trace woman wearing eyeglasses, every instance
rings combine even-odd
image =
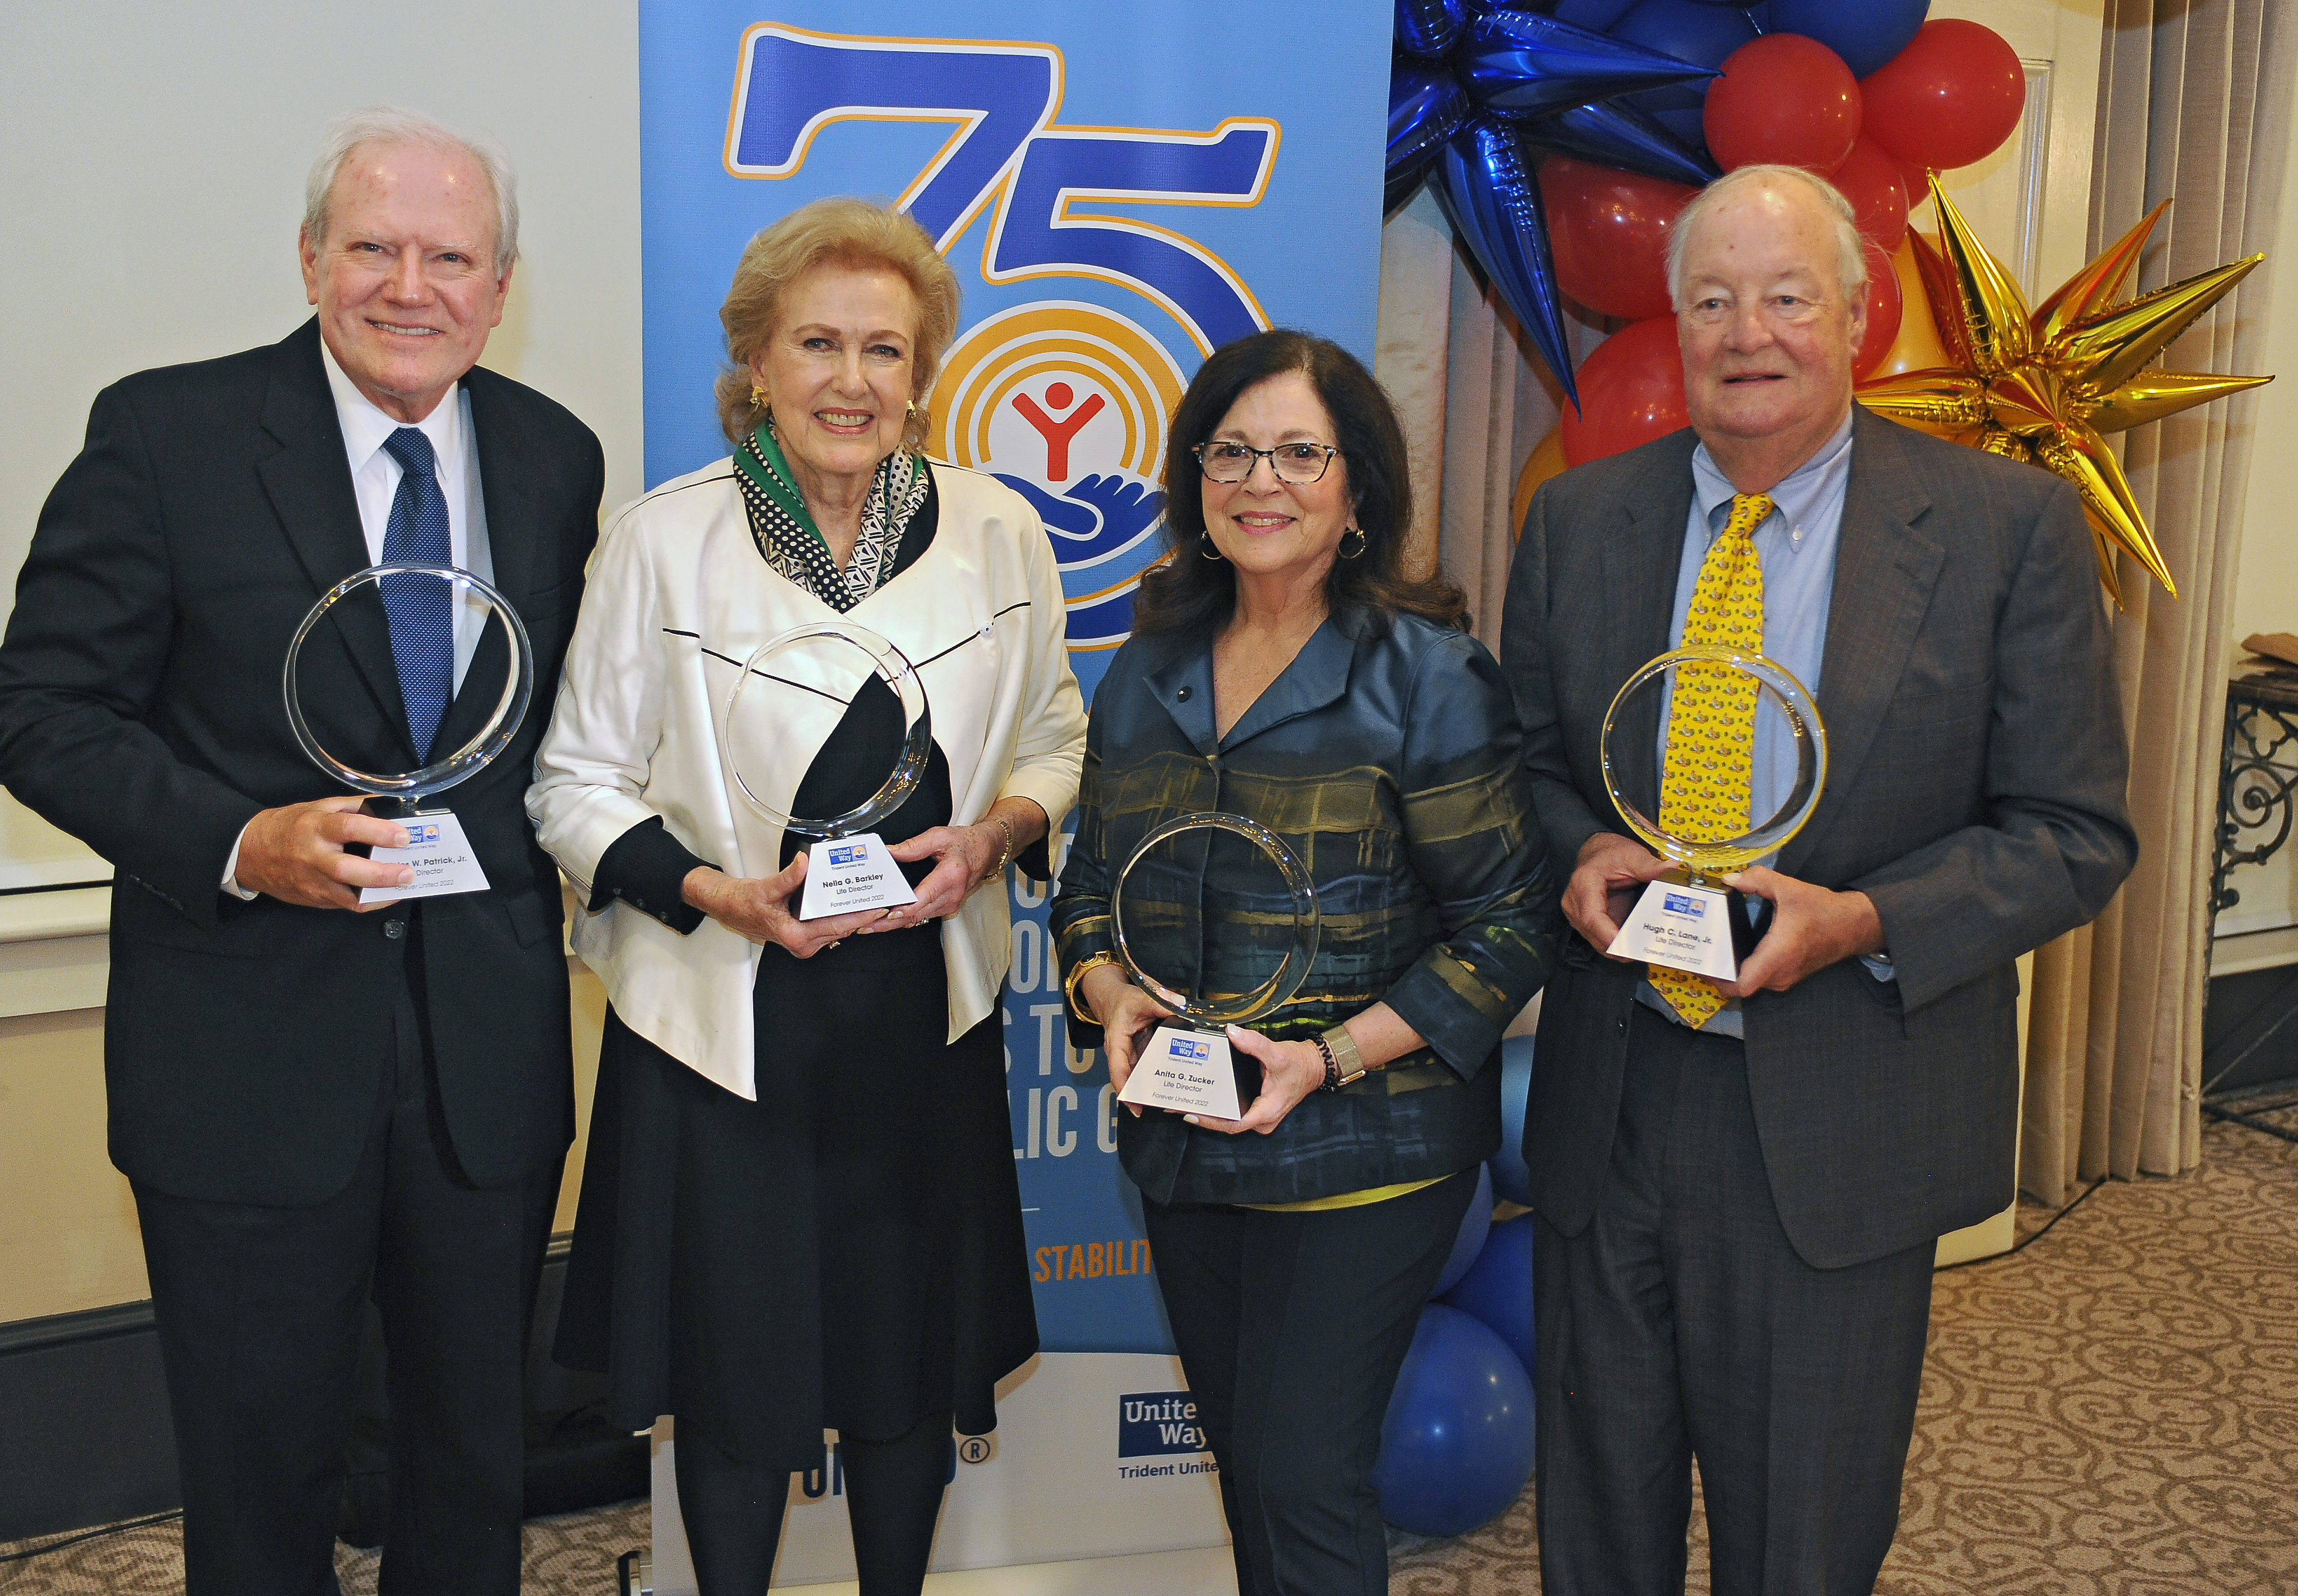
[[[1385,395],[1357,360],[1327,340],[1277,330],[1225,345],[1203,366],[1175,413],[1165,475],[1171,560],[1142,581],[1131,638],[1111,664],[1091,710],[1077,833],[1054,911],[1074,1041],[1104,1046],[1120,1090],[1162,1010],[1116,960],[1109,892],[1116,873],[1154,826],[1192,810],[1244,814],[1276,832],[1310,872],[1319,899],[1322,941],[1300,991],[1252,1030],[1231,1027],[1242,1114],[1229,1122],[1152,1110],[1119,1115],[1119,1155],[1141,1193],[1155,1270],[1192,1392],[1217,1459],[1242,1596],[1387,1591],[1385,1540],[1369,1482],[1385,1407],[1418,1319],[1475,1192],[1474,1168],[1500,1143],[1498,1044],[1550,968],[1555,887],[1518,759],[1518,726],[1492,655],[1462,630],[1465,600],[1450,581],[1407,568],[1410,495],[1403,440]],[[1256,901],[1252,843],[1218,831],[1193,856],[1194,912],[1126,926],[1139,966],[1203,995],[1253,991],[1284,958],[1291,900]]]

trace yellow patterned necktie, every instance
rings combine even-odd
[[[1744,834],[1750,820],[1752,755],[1757,694],[1757,682],[1741,673],[1692,663],[1678,669],[1674,686],[1663,761],[1659,823],[1664,831],[1689,841],[1719,841]],[[1763,577],[1752,534],[1773,507],[1765,494],[1736,494],[1729,520],[1708,550],[1700,567],[1679,646],[1724,647],[1760,655],[1764,640]],[[1700,1027],[1725,1004],[1724,995],[1706,978],[1651,963],[1649,980],[1688,1025]]]

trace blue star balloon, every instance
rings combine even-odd
[[[1392,79],[1384,197],[1393,209],[1426,177],[1469,250],[1577,409],[1578,399],[1534,170],[1536,147],[1562,149],[1582,158],[1700,185],[1716,175],[1703,155],[1680,144],[1649,118],[1601,103],[1621,95],[1715,77],[1715,71],[1535,12],[1478,0],[1396,0],[1396,56]]]

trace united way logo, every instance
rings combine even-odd
[[[1201,1062],[1210,1062],[1211,1055],[1209,1043],[1177,1037],[1169,1043],[1168,1051],[1170,1057]]]
[[[952,463],[988,472],[1021,494],[1037,511],[1055,550],[1064,586],[1071,650],[1112,649],[1129,632],[1132,596],[1141,575],[1162,553],[1163,467],[1168,418],[1184,390],[1182,374],[1162,345],[1137,323],[1105,309],[1075,302],[1037,302],[978,323],[959,343],[943,366],[931,401],[938,429],[932,452]]]
[[[1704,917],[1705,905],[1702,900],[1690,896],[1666,892],[1663,897],[1663,908],[1666,913],[1693,918]]]
[[[858,862],[864,856],[864,849],[858,845],[834,846],[829,849],[829,862],[834,865],[846,865]]]

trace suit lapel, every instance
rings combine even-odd
[[[1589,646],[1603,649],[1602,668],[1595,678],[1605,697],[1592,710],[1598,726],[1614,695],[1635,671],[1668,649],[1676,583],[1692,500],[1690,456],[1697,439],[1688,431],[1669,440],[1669,457],[1657,471],[1645,474],[1620,508],[1620,518],[1602,537],[1603,590],[1597,608],[1585,616],[1584,645],[1567,641],[1566,647]],[[1658,798],[1658,692],[1641,694],[1622,722],[1612,743],[1625,790],[1648,815],[1657,815]],[[1599,791],[1606,810],[1610,808],[1608,797]]]
[[[1791,876],[1809,859],[1840,811],[1886,716],[1944,565],[1945,550],[1916,526],[1930,508],[1930,500],[1905,463],[1897,427],[1862,410],[1857,414],[1853,459],[1839,537],[1817,702],[1827,738],[1828,772],[1823,795],[1809,825],[1782,851],[1779,868]]]
[[[264,407],[262,424],[282,450],[255,467],[280,524],[311,584],[314,600],[350,575],[371,564],[350,475],[343,438],[321,359],[316,318],[274,347],[277,358]],[[334,633],[346,649],[408,755],[413,754],[380,594],[370,586],[335,607]]]

